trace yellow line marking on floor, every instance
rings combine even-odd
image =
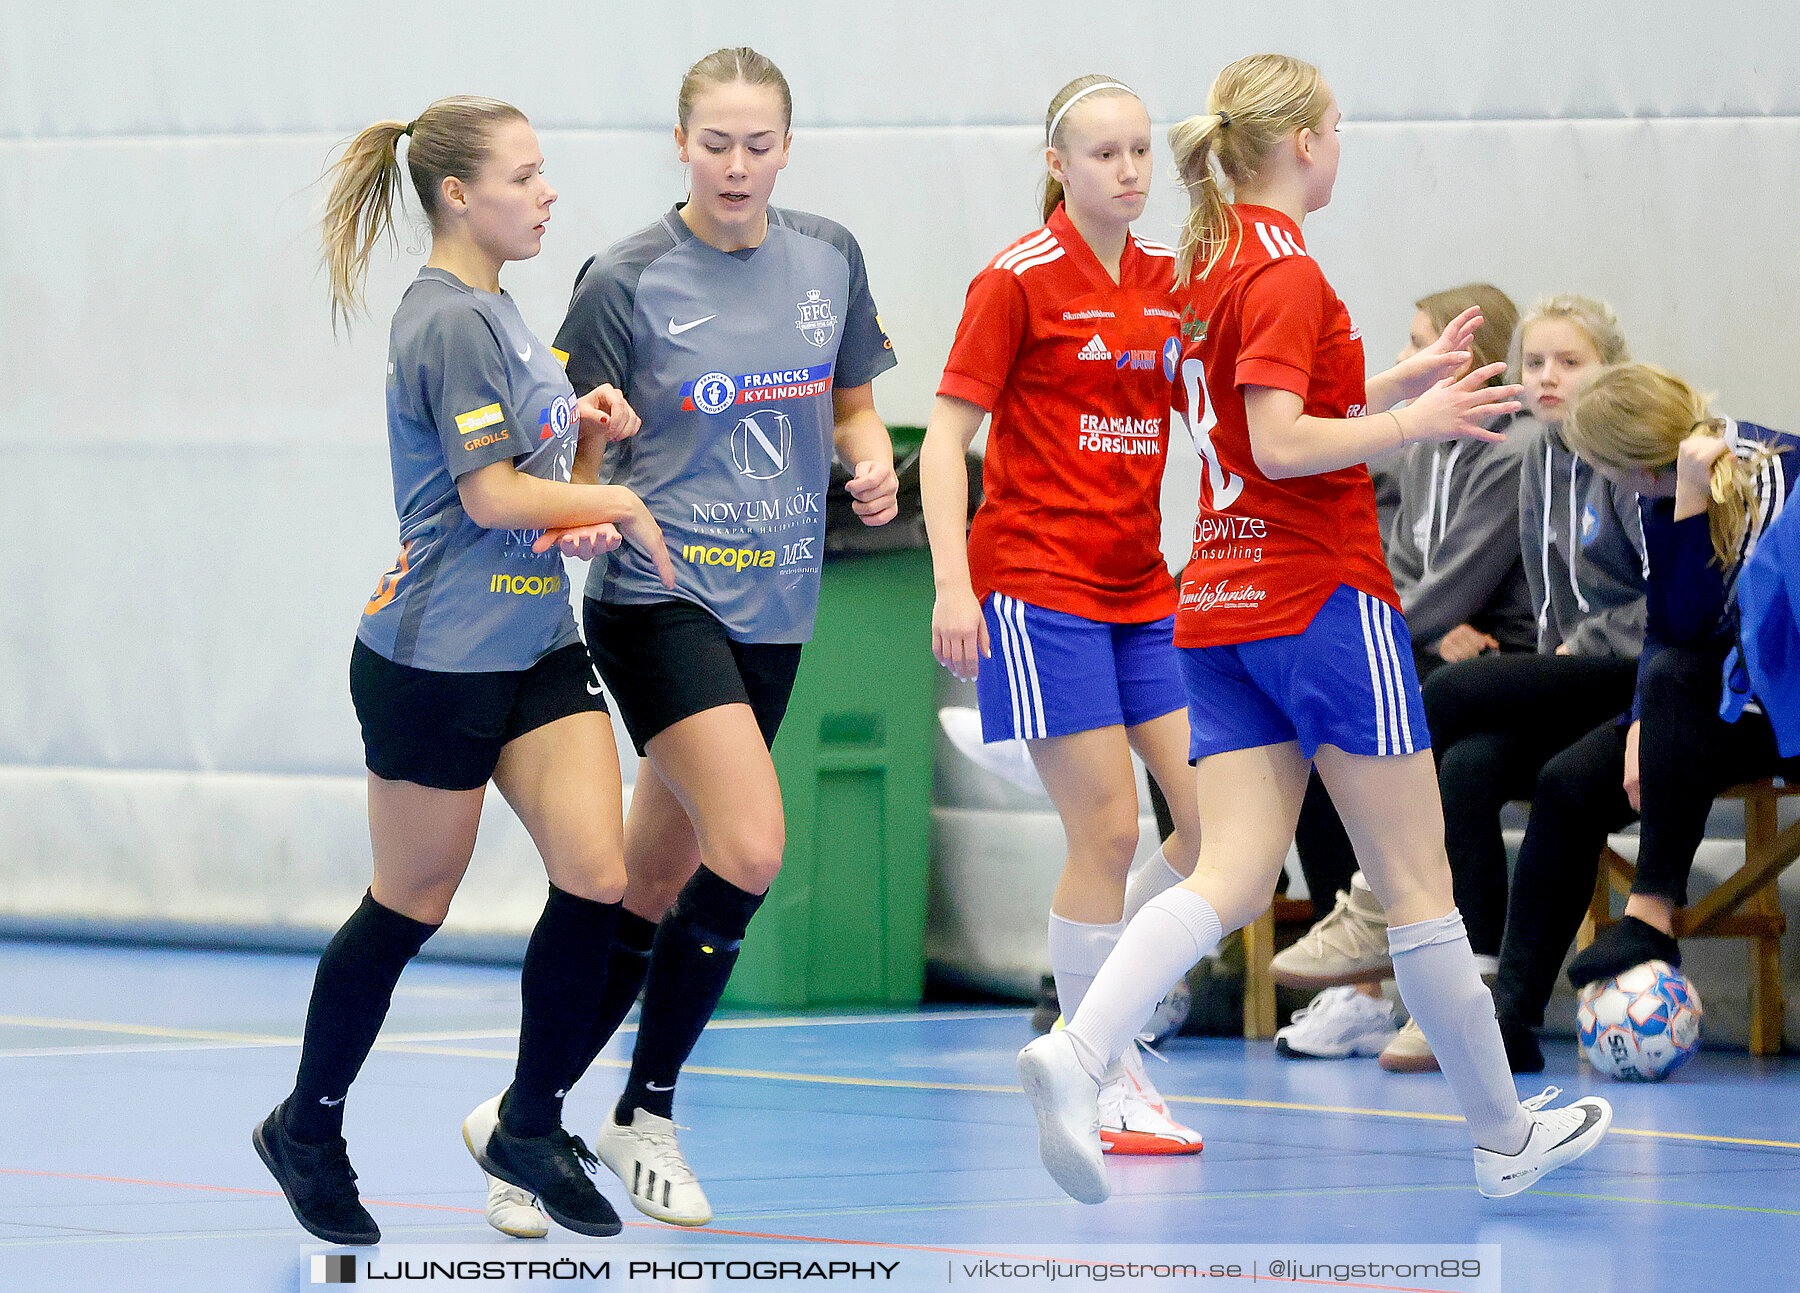
[[[57,1030],[98,1032],[188,1040],[268,1045],[297,1044],[299,1039],[281,1036],[110,1022],[40,1017],[0,1015],[0,1026],[7,1026]]]
[[[300,1037],[50,1017],[0,1015],[0,1026],[109,1033],[256,1046],[300,1045]],[[799,1027],[822,1027],[905,1022],[947,1022],[994,1018],[992,1012],[916,1012],[888,1015],[826,1016],[822,1017],[788,1016],[747,1019],[723,1019],[711,1021],[707,1027],[714,1032]],[[415,1043],[509,1037],[517,1034],[515,1027],[398,1033],[385,1036],[383,1042]],[[617,1029],[619,1034],[636,1033],[636,1023],[628,1023]]]
[[[795,1073],[781,1071],[689,1065],[683,1071],[690,1074],[758,1080],[885,1089],[1016,1095],[1020,1088],[1009,1085]],[[0,1025],[100,1032],[249,1045],[298,1045],[300,1038],[95,1021],[0,1015]],[[1463,1122],[1460,1115],[1427,1111],[1387,1109],[1222,1097],[1165,1094],[1165,1099],[1174,1103],[1221,1107],[1455,1123]],[[433,1039],[454,1040],[506,1035],[492,1032],[397,1034],[377,1042],[376,1049],[390,1052],[515,1061],[516,1050],[444,1046]],[[1612,1134],[1666,1140],[1800,1151],[1800,1142],[1615,1126]],[[708,1027],[747,1027],[770,1023],[789,1024],[803,1022],[798,1016],[767,1021],[755,1020],[720,1021]],[[629,1068],[627,1060],[602,1058],[594,1062],[602,1067]],[[810,1022],[829,1025],[829,1019]]]
[[[1613,1196],[1571,1192],[1548,1191],[1540,1189],[1532,1192],[1539,1195],[1581,1200],[1643,1205],[1655,1205],[1759,1213],[1800,1217],[1800,1210],[1779,1209],[1753,1206],[1666,1199]]]

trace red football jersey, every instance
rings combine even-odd
[[[968,537],[972,586],[979,599],[997,590],[1031,604],[1104,622],[1142,623],[1168,616],[1175,608],[1175,585],[1160,547],[1160,483],[1167,446],[1172,384],[1180,352],[1171,249],[1128,236],[1116,285],[1059,206],[1044,227],[1009,247],[974,278],[938,393],[972,402],[992,414],[983,475],[984,497]]]
[[[1190,423],[1203,463],[1194,546],[1182,577],[1175,640],[1183,648],[1231,644],[1301,633],[1336,588],[1345,583],[1400,608],[1383,556],[1372,483],[1364,465],[1273,482],[1261,473],[1251,454],[1243,386],[1279,388],[1302,396],[1303,414],[1331,420],[1363,416],[1366,402],[1363,346],[1347,310],[1306,250],[1299,226],[1286,215],[1264,206],[1237,205],[1241,233],[1209,275],[1191,282],[1182,299],[1183,359],[1176,401]]]

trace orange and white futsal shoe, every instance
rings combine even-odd
[[[1116,1155],[1173,1155],[1198,1153],[1204,1148],[1201,1135],[1171,1118],[1165,1101],[1147,1075],[1137,1046],[1134,1042],[1106,1072],[1099,1089],[1099,1134],[1105,1153]]]

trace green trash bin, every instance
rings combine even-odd
[[[793,696],[773,752],[786,810],[786,845],[783,868],[750,927],[724,1000],[728,1005],[769,1009],[913,1005],[922,991],[935,724],[935,663],[929,648],[934,589],[929,552],[914,549],[852,556],[826,562],[816,633],[804,652]]]

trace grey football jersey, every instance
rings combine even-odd
[[[572,388],[556,356],[530,333],[511,297],[473,290],[447,271],[427,267],[408,288],[391,323],[387,385],[387,417],[396,507],[400,520],[401,554],[365,608],[357,636],[371,649],[398,664],[452,673],[527,669],[550,651],[578,641],[560,552],[531,553],[540,530],[489,530],[469,519],[461,504],[455,478],[496,462],[512,460],[517,470],[545,479],[568,481],[579,436]]]
[[[624,392],[645,423],[636,436],[609,448],[609,479],[638,493],[662,527],[677,574],[676,595],[705,607],[741,642],[796,643],[810,638],[817,606],[834,423],[831,388],[862,386],[896,362],[869,292],[860,248],[845,228],[818,216],[770,207],[767,238],[757,248],[724,253],[694,235],[676,209],[583,265],[557,343],[577,391],[608,382]],[[643,603],[669,598],[650,563],[628,543],[591,567],[586,595],[610,603]]]

